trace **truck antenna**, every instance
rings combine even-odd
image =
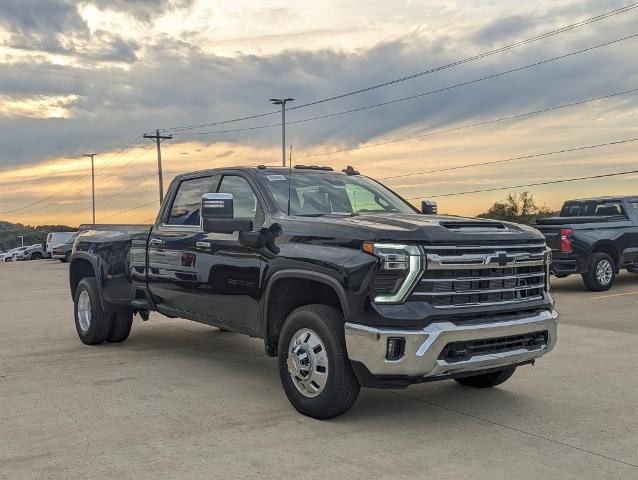
[[[291,186],[292,164],[292,152],[293,146],[291,143],[290,147],[289,160],[289,168],[288,189],[288,200],[287,211],[289,217],[291,213]]]

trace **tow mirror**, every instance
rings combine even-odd
[[[438,213],[438,207],[436,202],[431,200],[423,200],[421,203],[421,210],[422,214],[433,215],[439,214]]]
[[[201,202],[201,214],[202,230],[207,233],[222,233],[245,232],[251,231],[253,227],[252,219],[239,219],[233,217],[233,195],[226,193],[207,193],[202,195]]]

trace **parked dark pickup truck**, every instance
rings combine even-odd
[[[537,220],[537,227],[546,237],[548,245],[553,251],[552,273],[560,278],[576,273],[581,274],[585,285],[590,291],[604,291],[611,288],[620,269],[624,268],[633,273],[638,273],[638,195],[624,197],[608,197],[574,200],[570,200],[564,203],[559,217],[543,218]]]
[[[316,418],[328,418],[346,412],[355,401],[361,387],[404,388],[413,383],[450,379],[471,387],[491,387],[506,381],[518,366],[529,364],[555,347],[558,318],[548,291],[550,253],[541,234],[533,228],[509,223],[422,214],[407,202],[377,182],[349,168],[340,174],[324,167],[267,168],[261,167],[210,170],[178,176],[172,183],[154,226],[98,225],[81,227],[70,263],[70,290],[75,303],[75,323],[80,339],[87,344],[124,341],[129,333],[134,313],[147,320],[150,310],[211,325],[264,339],[266,354],[278,357],[279,373],[286,394],[296,410]],[[423,209],[433,214],[433,202],[424,202]]]

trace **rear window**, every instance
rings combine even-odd
[[[560,213],[560,217],[598,216],[624,216],[626,215],[624,207],[621,201],[615,201],[596,201],[574,202],[566,202],[563,206]]]

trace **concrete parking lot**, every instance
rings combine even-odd
[[[451,381],[419,385],[397,391],[363,390],[355,407],[344,416],[323,422],[301,416],[290,406],[280,386],[275,360],[263,354],[263,342],[195,323],[154,315],[144,324],[137,316],[128,342],[89,347],[77,340],[67,285],[67,265],[48,260],[0,265],[0,478],[274,478],[459,479],[564,478],[577,479],[638,478],[638,276],[623,273],[613,291],[595,294],[584,290],[579,277],[553,281],[553,290],[561,317],[558,347],[533,367],[522,367],[509,382],[496,389],[478,390],[465,388]]]

